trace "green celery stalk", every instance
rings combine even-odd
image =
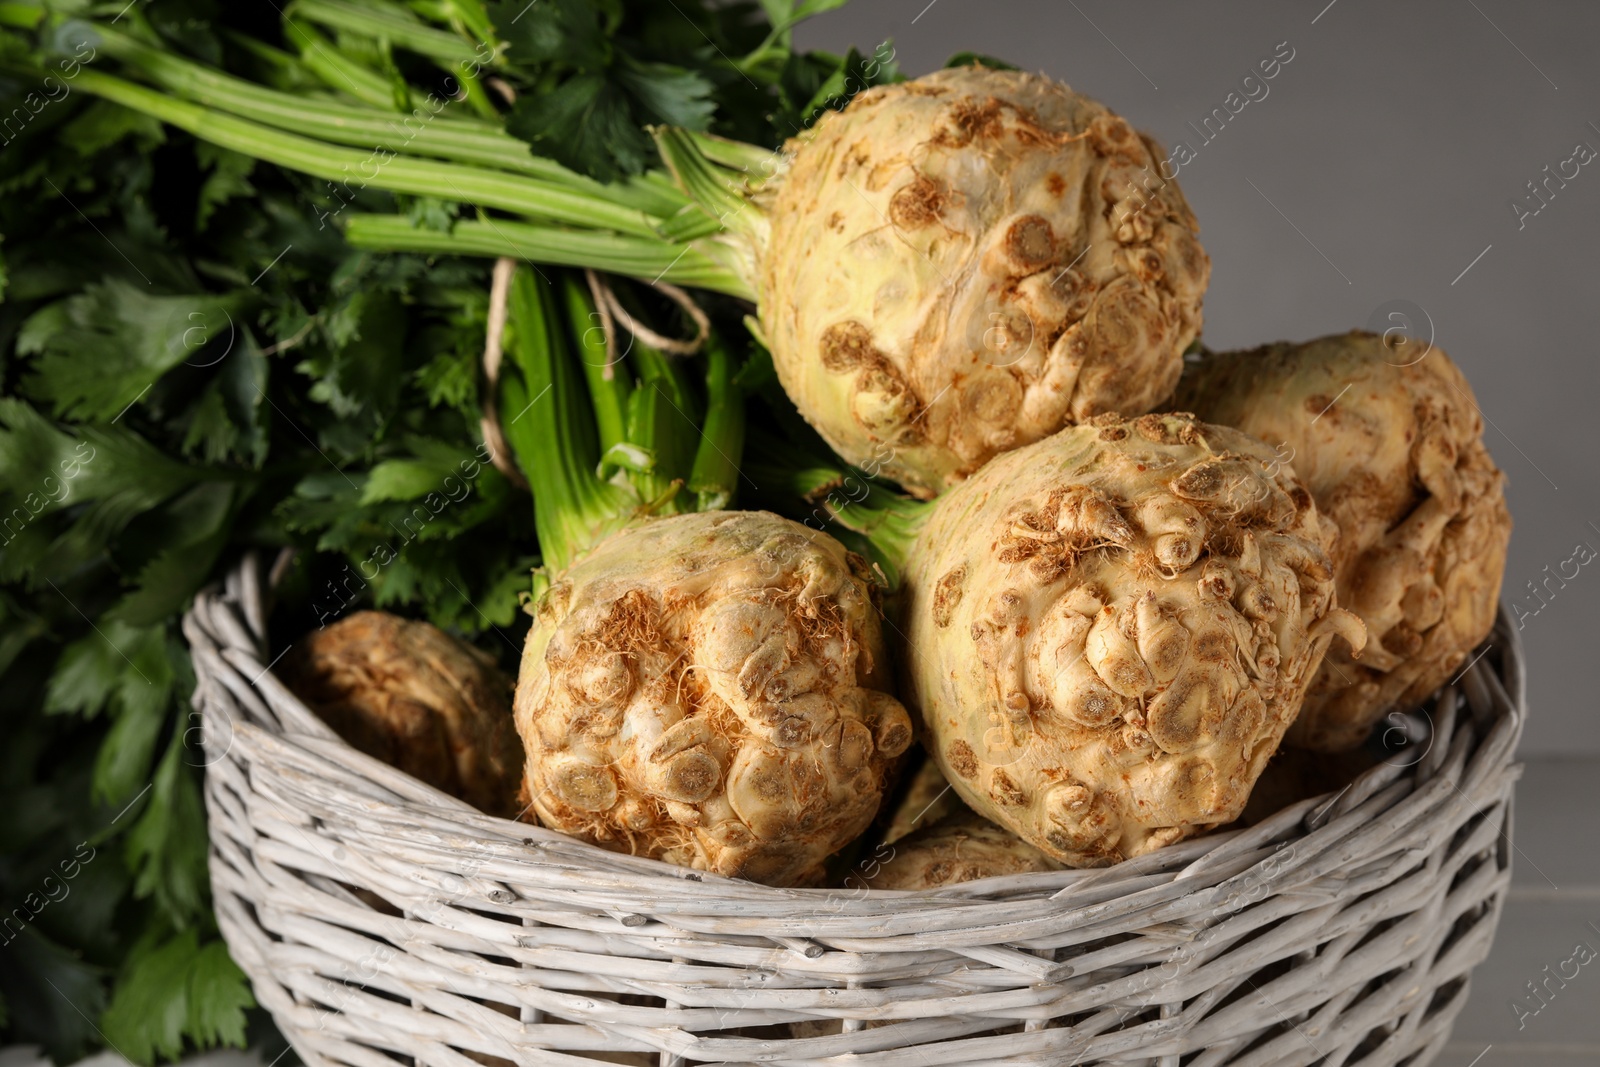
[[[686,450],[682,447],[686,424],[690,433],[694,430],[675,409],[669,386],[657,377],[641,381],[630,395],[628,411],[628,442],[648,457],[648,462],[630,470],[630,482],[642,499],[661,502],[656,510],[665,513],[676,513],[684,509],[683,504],[693,502],[679,500],[677,491],[682,483],[682,476],[674,477],[674,473],[685,469]]]
[[[659,153],[678,183],[701,208],[724,227],[752,234],[763,233],[766,219],[743,194],[746,184],[741,174],[715,164],[703,154],[689,132],[677,127],[656,127],[653,131]]]
[[[462,91],[462,96],[467,102],[480,116],[491,120],[498,117],[499,113],[482,82],[477,72],[468,69],[463,65],[453,70],[447,66],[443,68],[457,79]]]
[[[700,430],[696,403],[674,362],[635,337],[629,346],[628,359],[640,375],[640,382],[631,399],[629,414],[629,439],[650,451],[654,461],[651,470],[635,478],[639,491],[649,499],[660,498],[675,491],[690,474]],[[695,510],[693,498],[674,499],[672,511]]]
[[[655,371],[625,394],[607,381],[577,367],[569,338],[586,328],[587,291],[574,276],[552,283],[536,268],[520,264],[513,275],[509,294],[499,406],[501,426],[534,496],[535,522],[543,556],[543,570],[534,583],[537,596],[552,577],[566,571],[590,548],[623,528],[654,516],[697,510],[700,498],[678,492],[694,459],[708,437],[698,431],[674,377]],[[596,412],[611,410],[624,396],[628,415],[625,438],[608,448]],[[729,462],[736,465],[740,440],[727,432],[731,419],[706,427]],[[715,372],[726,381],[732,374],[720,363]],[[608,477],[608,468],[622,467],[620,476]],[[723,400],[735,399],[719,389]]]
[[[757,184],[779,169],[782,161],[782,152],[701,132],[679,130],[707,160],[716,165],[742,173],[748,183]]]
[[[912,545],[938,501],[918,501],[887,488],[855,468],[839,468],[814,456],[802,455],[798,463],[793,456],[772,454],[784,446],[768,441],[763,457],[745,460],[742,472],[766,490],[783,493],[795,499],[814,502],[815,509],[806,524],[818,527],[830,519],[861,538],[839,538],[864,553],[884,571],[891,587],[898,587]]]
[[[575,351],[582,364],[596,421],[601,455],[627,440],[627,412],[633,382],[624,365],[620,374],[614,355],[607,351],[597,312],[586,285],[569,276],[563,282],[563,301],[574,338]]]
[[[720,338],[713,334],[706,343],[707,373],[707,408],[687,487],[695,496],[699,510],[725,509],[731,505],[738,487],[739,461],[744,446],[745,408],[742,392],[734,380],[733,362]]]
[[[284,17],[285,37],[299,49],[301,60],[307,70],[336,92],[345,93],[364,103],[391,111],[395,109],[393,86],[388,79],[348,56],[313,28],[300,25]],[[414,107],[421,101],[413,101]]]
[[[422,105],[406,117],[392,111],[313,100],[250,83],[161,50],[106,27],[96,26],[94,30],[107,53],[132,66],[149,81],[191,102],[274,127],[342,144],[367,148],[400,146],[394,150],[511,171],[581,190],[593,196],[659,217],[668,217],[688,206],[688,199],[674,188],[636,180],[608,185],[580,175],[547,158],[532,155],[527,145],[490,123],[433,113]]]
[[[388,41],[395,45],[446,64],[473,63],[480,55],[479,51],[457,34],[429,26],[415,16],[398,7],[380,8],[350,3],[345,0],[296,0],[287,10],[288,17],[299,16],[327,27]]]
[[[582,552],[625,524],[635,511],[636,501],[628,490],[600,479],[594,472],[599,460],[594,423],[580,376],[575,371],[559,325],[560,311],[552,289],[529,266],[518,266],[510,286],[504,353],[514,373],[503,376],[500,386],[501,425],[532,491],[535,504],[535,523],[545,568],[558,573],[567,569]]]
[[[656,237],[651,218],[642,212],[565,187],[532,178],[478,167],[397,156],[379,161],[376,151],[347,150],[202,107],[98,71],[82,70],[75,82],[80,89],[159,119],[226,148],[333,181],[354,182],[392,191],[474,203],[565,223],[608,229],[638,237]]]
[[[740,270],[740,250],[712,239],[681,245],[636,237],[501,220],[461,220],[447,232],[417,228],[408,218],[393,215],[353,214],[345,218],[345,237],[352,245],[369,250],[488,256],[507,256],[533,262],[591,268],[651,280],[665,280],[679,285],[708,289],[753,301],[756,293],[747,278],[750,269]]]
[[[34,29],[44,17],[45,9],[37,3],[17,2],[0,2],[0,25],[24,29]]]
[[[470,40],[485,41],[495,40],[495,31],[487,12],[480,0],[410,0],[410,8],[426,19],[448,24],[459,34]]]

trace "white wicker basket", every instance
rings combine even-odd
[[[1521,647],[1503,615],[1486,651],[1434,700],[1431,737],[1336,794],[1296,804],[1254,827],[1191,840],[1107,869],[1023,875],[916,893],[772,889],[615,854],[528,825],[491,818],[343,744],[270,674],[261,571],[248,559],[220,588],[202,594],[185,620],[205,723],[213,889],[220,928],[262,1002],[308,1065],[471,1067],[497,1059],[522,1064],[655,1063],[917,1065],[1426,1065],[1441,1047],[1466,997],[1469,971],[1486,956],[1510,879],[1512,758],[1523,720]]]

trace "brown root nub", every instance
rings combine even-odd
[[[1223,489],[1224,479],[1219,464],[1214,461],[1204,461],[1190,468],[1174,483],[1174,489],[1187,498],[1201,500],[1209,500]]]
[[[702,751],[692,751],[680,755],[671,761],[659,778],[658,793],[666,799],[688,804],[698,803],[708,798],[719,784],[721,777],[721,768],[713,757]]]
[[[822,336],[820,344],[821,361],[826,369],[837,372],[844,372],[867,363],[876,362],[882,358],[874,347],[871,334],[867,327],[856,321],[844,321],[828,327]]]
[[[991,790],[991,795],[998,803],[1008,806],[1021,806],[1027,802],[1027,795],[1003,768],[998,768],[993,772]]]
[[[970,779],[974,777],[978,770],[978,763],[976,755],[971,747],[966,741],[958,739],[952,742],[946,750],[946,758],[951,768],[962,777]]]
[[[849,409],[857,423],[877,439],[907,443],[921,436],[917,426],[923,405],[902,373],[876,345],[868,328],[853,319],[829,325],[819,340],[819,355],[824,368],[835,373],[856,372],[855,389]]]
[[[961,147],[976,139],[996,139],[1004,134],[1005,126],[1002,118],[1003,104],[998,98],[990,97],[980,102],[969,98],[958,101],[952,105],[947,113],[949,128],[940,129],[933,139],[935,143],[945,147]]]
[[[849,409],[856,421],[877,439],[887,439],[902,443],[915,442],[921,435],[916,422],[922,410],[921,401],[897,369],[877,352],[878,360],[858,374],[856,381],[857,392]]]
[[[931,611],[935,624],[941,628],[948,627],[954,611],[963,597],[967,568],[961,566],[951,570],[940,578],[935,588]]]
[[[901,755],[909,748],[913,738],[912,724],[909,715],[902,704],[892,695],[872,690],[862,690],[864,720],[870,728],[877,752],[885,758],[892,759]]]
[[[1141,157],[1143,145],[1138,136],[1129,124],[1119,116],[1107,114],[1092,119],[1087,130],[1090,141],[1101,155],[1109,157],[1121,157],[1136,161]]]
[[[1007,231],[1004,239],[1006,255],[1020,269],[1029,272],[1040,269],[1055,258],[1055,236],[1048,220],[1038,215],[1027,215],[1014,221]]]
[[[610,769],[579,758],[567,757],[552,761],[548,774],[550,784],[561,800],[573,808],[587,812],[602,812],[614,806],[618,799],[617,783]]]
[[[905,752],[910,746],[913,737],[909,718],[903,719],[885,719],[878,724],[878,730],[875,740],[878,751],[887,758],[896,758]]]
[[[946,204],[946,197],[938,183],[924,175],[918,174],[913,181],[900,189],[891,199],[889,213],[891,221],[901,229],[917,229],[937,222],[941,217]]]
[[[1147,414],[1136,419],[1134,425],[1137,432],[1146,439],[1154,443],[1163,444],[1178,443],[1178,434],[1169,423],[1169,417],[1157,414]]]

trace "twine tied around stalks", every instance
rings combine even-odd
[[[708,317],[688,293],[674,285],[657,280],[647,283],[680,306],[695,325],[696,331],[692,338],[683,340],[667,337],[655,331],[640,321],[624,308],[609,283],[592,270],[585,270],[585,275],[598,312],[607,350],[606,377],[610,378],[612,366],[620,357],[615,345],[615,325],[620,323],[624,329],[646,344],[666,354],[688,356],[699,352],[709,335],[710,325]]]
[[[625,309],[609,283],[593,270],[585,270],[585,277],[597,310],[606,354],[604,376],[610,380],[623,353],[616,342],[618,325],[646,344],[668,355],[687,356],[699,353],[710,333],[709,317],[683,288],[657,280],[647,283],[678,305],[695,325],[695,335],[688,339],[671,338],[656,332]],[[511,257],[498,257],[493,267],[482,365],[486,382],[480,428],[494,466],[516,486],[527,490],[528,483],[512,459],[498,416],[497,387],[503,352],[502,341],[507,315],[510,283],[518,261]]]
[[[482,361],[486,383],[480,426],[485,444],[489,447],[491,463],[515,485],[523,489],[529,489],[527,481],[511,458],[499,421],[497,402],[497,387],[502,355],[502,339],[506,320],[510,284],[517,261],[510,257],[499,257],[493,266],[484,351]]]

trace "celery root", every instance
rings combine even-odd
[[[502,382],[502,423],[532,488],[544,568],[537,574],[514,704],[515,723],[526,750],[524,797],[542,824],[612,849],[771,884],[795,884],[820,879],[824,860],[861,833],[876,813],[895,763],[912,741],[911,719],[888,690],[890,675],[871,569],[832,538],[770,513],[722,510],[736,486],[743,405],[718,342],[708,351],[706,405],[697,443],[683,437],[689,400],[679,392],[678,369],[637,343],[622,364],[587,374],[589,404],[550,289],[524,266],[511,279],[507,354],[513,373]],[[590,319],[585,289],[568,279],[566,318],[581,345]],[[600,456],[628,453],[632,467],[602,478]]]
[[[1274,463],[1273,451],[1246,434],[1179,415],[1148,415],[1130,420],[1105,415],[999,457],[935,502],[905,553],[903,696],[923,715],[930,749],[951,784],[974,810],[1064,863],[1090,867],[1119,861],[1233,820],[1294,716],[1329,643],[1339,633],[1358,648],[1365,638],[1359,619],[1336,606],[1330,550],[1336,533],[1289,467]]]
[[[761,321],[781,379],[797,406],[842,457],[860,465],[877,456],[876,468],[924,498],[969,475],[992,457],[1099,413],[1150,411],[1177,383],[1183,350],[1197,337],[1210,264],[1196,237],[1198,226],[1177,184],[1159,179],[1155,146],[1107,108],[1042,75],[964,67],[869,90],[790,143],[791,165],[757,195],[764,209],[759,281]]]
[[[1504,479],[1482,442],[1483,420],[1462,372],[1437,346],[1414,358],[1415,345],[1396,345],[1378,335],[1354,332],[1311,341],[1209,356],[1188,369],[1173,403],[1206,419],[1237,427],[1276,446],[1303,479],[1321,511],[1339,526],[1340,538],[1332,553],[1341,604],[1363,617],[1373,641],[1357,660],[1341,649],[1329,654],[1288,737],[1290,743],[1333,752],[1357,747],[1385,712],[1415,706],[1457,673],[1493,624],[1512,526],[1504,495]]]

